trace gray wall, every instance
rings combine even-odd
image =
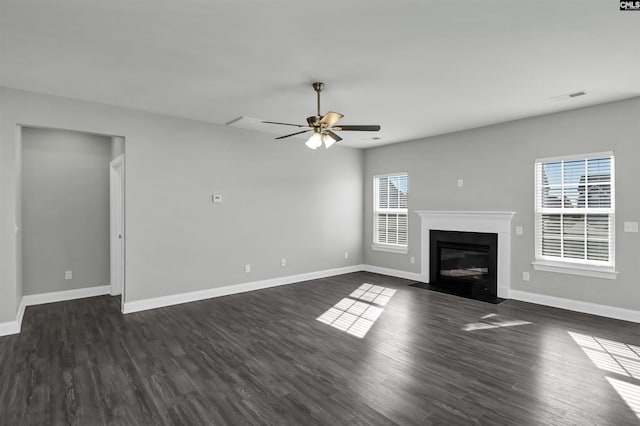
[[[27,295],[88,287],[108,285],[110,281],[109,269],[109,164],[111,157],[111,138],[79,132],[22,127],[22,270],[23,294]],[[71,270],[74,277],[70,280],[63,279],[65,270]]]
[[[125,302],[277,277],[362,264],[363,151],[338,146],[329,150],[310,151],[299,141],[275,142],[270,136],[217,125],[4,88],[0,88],[0,198],[8,201],[0,206],[0,322],[15,320],[18,303],[22,296],[17,280],[15,228],[18,209],[16,204],[18,175],[16,156],[19,149],[18,125],[69,129],[107,135],[120,135],[126,139],[126,283]],[[223,204],[211,204],[212,193],[223,194]],[[252,264],[251,273],[244,273],[244,264]],[[287,266],[280,267],[281,257],[287,257]],[[344,251],[350,252],[349,260],[344,259]]]
[[[312,271],[365,263],[419,273],[419,217],[410,215],[410,253],[406,255],[371,252],[371,177],[375,174],[403,171],[409,172],[409,210],[516,210],[515,224],[526,228],[523,236],[513,236],[512,288],[521,290],[640,310],[640,300],[637,296],[637,278],[640,274],[640,234],[621,233],[622,221],[640,221],[640,200],[637,194],[640,123],[640,98],[379,148],[362,151],[341,147],[311,152],[300,143],[276,143],[268,136],[221,126],[15,90],[0,88],[0,223],[0,322],[14,320],[22,291],[18,279],[15,224],[19,223],[18,188],[19,124],[124,136],[126,140],[127,292],[124,299],[130,301]],[[537,157],[611,150],[616,152],[617,200],[617,269],[621,272],[615,281],[533,271],[530,264],[534,257],[533,223],[533,162]],[[210,204],[211,193],[223,194],[223,204]],[[521,271],[532,271],[530,283],[521,282]],[[465,178],[465,187],[457,188],[456,179]],[[252,273],[244,273],[245,263],[252,263]],[[287,267],[280,267],[280,257],[288,258]],[[416,265],[410,265],[409,257],[416,256]],[[344,251],[349,251],[350,259],[344,260]]]
[[[522,120],[461,132],[366,150],[365,155],[364,239],[365,263],[378,266],[412,272],[420,272],[420,218],[412,212],[419,210],[463,210],[516,211],[512,226],[523,225],[525,235],[517,237],[512,229],[512,261],[511,288],[524,291],[631,309],[640,309],[638,293],[638,278],[640,274],[640,233],[622,233],[623,221],[640,221],[640,199],[638,188],[640,169],[637,163],[640,156],[640,97],[630,100]],[[532,270],[531,263],[534,259],[534,162],[535,158],[605,151],[615,151],[616,177],[616,266],[620,273],[617,280],[591,278]],[[409,173],[409,253],[405,255],[372,251],[372,175],[403,171]],[[522,282],[523,271],[531,271],[531,282]],[[458,178],[464,179],[464,187],[457,188]],[[417,258],[414,266],[409,263],[410,256]]]

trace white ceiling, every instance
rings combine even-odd
[[[367,147],[429,136],[640,95],[640,13],[619,11],[616,0],[554,0],[378,1],[365,0],[308,2],[297,0],[175,0],[171,1],[125,0],[0,0],[0,85],[223,124],[241,116],[298,123],[316,112],[315,97],[310,82],[325,81],[322,109],[342,112],[344,124],[381,124],[380,133],[343,132],[345,146]],[[587,96],[559,102],[550,97],[586,89]]]

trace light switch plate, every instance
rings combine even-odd
[[[637,233],[638,231],[638,222],[624,222],[624,232],[630,232]]]
[[[463,179],[458,179],[457,182],[457,186],[459,187],[463,187]]]
[[[216,194],[212,195],[212,202],[215,203],[221,203],[222,201],[222,195],[220,194]]]
[[[523,227],[521,226],[516,226],[516,235],[523,235]]]

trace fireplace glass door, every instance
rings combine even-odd
[[[444,244],[439,247],[439,280],[473,281],[479,281],[484,280],[488,277],[490,264],[489,255],[489,247],[483,246],[463,246],[459,245],[447,247],[448,244]]]

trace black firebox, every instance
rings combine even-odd
[[[502,300],[497,298],[497,259],[498,235],[494,233],[463,232],[453,231],[431,230],[430,234],[429,285],[430,289],[469,298],[495,303],[499,303]]]

